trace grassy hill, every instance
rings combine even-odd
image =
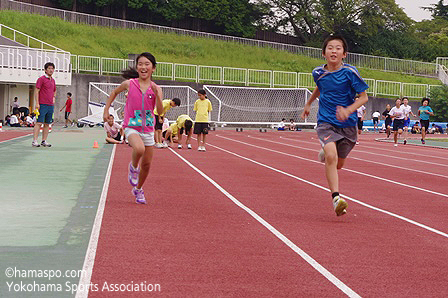
[[[127,58],[128,53],[140,53],[146,51],[150,52],[161,62],[169,62],[202,65],[286,71],[301,72],[311,72],[314,67],[323,64],[323,60],[315,59],[294,54],[288,52],[242,45],[234,43],[217,41],[205,38],[197,38],[169,33],[160,33],[142,30],[113,29],[109,28],[70,23],[57,18],[34,15],[12,11],[2,10],[0,14],[0,22],[8,26],[77,55],[84,55],[117,58]],[[395,73],[377,71],[360,67],[360,72],[363,77],[372,79],[436,85],[441,84],[439,80]]]

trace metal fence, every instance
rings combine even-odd
[[[314,89],[316,85],[311,73],[302,73],[251,69],[224,67],[171,63],[165,62],[158,62],[156,70],[153,75],[154,79],[180,81],[189,81],[199,83],[210,83],[226,85],[233,85],[278,88],[303,88]],[[377,96],[396,97],[405,96],[412,98],[420,98],[428,96],[430,89],[439,85],[418,84],[369,79],[364,79],[370,87],[367,91],[368,95]],[[120,74],[122,70],[134,63],[132,60],[86,56],[80,56],[72,55],[71,59],[73,67],[73,71],[79,73],[95,73],[100,75],[109,74]]]
[[[321,49],[258,40],[210,33],[167,27],[123,20],[75,12],[36,5],[10,0],[0,0],[0,8],[20,11],[54,17],[58,17],[64,20],[76,23],[80,23],[98,26],[116,27],[134,29],[145,29],[159,32],[193,36],[193,37],[210,38],[217,40],[229,42],[235,42],[247,45],[261,47],[267,47],[290,52],[318,59],[323,59]],[[352,53],[348,53],[347,57],[345,61],[350,64],[360,67],[369,68],[389,72],[397,72],[437,78],[439,69],[436,63],[432,63],[409,60],[367,55]],[[260,77],[263,74],[259,73]]]

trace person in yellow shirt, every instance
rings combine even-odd
[[[194,103],[194,111],[196,111],[196,115],[194,129],[194,134],[198,135],[197,139],[198,141],[198,151],[206,151],[205,144],[206,146],[206,135],[208,134],[209,126],[209,114],[212,110],[212,106],[210,100],[208,100],[206,94],[205,90],[202,89],[198,91],[198,95],[199,99]]]
[[[174,135],[177,135],[178,149],[182,149],[182,136],[184,133],[188,136],[185,143],[188,149],[192,149],[190,142],[191,137],[193,129],[193,122],[191,118],[185,114],[181,114],[177,119],[175,123],[171,124],[165,135],[165,141],[163,145],[164,147],[168,147],[170,142]]]
[[[169,146],[171,142],[176,143],[178,143],[178,138],[177,136],[179,131],[176,122],[174,122],[162,133],[165,140],[163,144],[165,148]]]
[[[155,147],[158,148],[163,148],[162,141],[162,130],[164,119],[165,113],[171,109],[171,108],[176,106],[180,106],[181,102],[182,101],[178,98],[174,98],[171,100],[167,99],[162,101],[163,109],[163,113],[159,116],[157,110],[154,111],[155,119],[155,132],[154,136],[155,140]]]

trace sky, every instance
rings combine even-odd
[[[424,19],[430,19],[431,17],[431,12],[420,8],[422,6],[430,6],[431,4],[435,4],[439,2],[439,0],[395,0],[395,1],[400,7],[404,9],[405,13],[412,19],[416,21],[420,21]],[[448,1],[444,0],[444,5],[448,5],[447,4]]]

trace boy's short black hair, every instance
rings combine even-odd
[[[114,115],[110,114],[109,113],[109,117],[113,117],[114,119]]]
[[[45,63],[44,67],[45,71],[48,67],[53,66],[51,67],[55,68],[55,66],[52,62],[49,62]]]
[[[193,122],[190,120],[186,120],[185,123],[185,132],[187,135],[190,131],[193,125]]]
[[[406,96],[402,98],[402,100],[407,99],[409,100],[408,97],[406,97]]]
[[[325,50],[329,42],[333,40],[338,40],[342,41],[344,50],[344,52],[345,54],[348,50],[348,46],[347,42],[343,36],[339,35],[335,35],[331,34],[333,35],[328,36],[324,41],[322,49],[322,53],[325,53]]]
[[[175,104],[176,106],[180,106],[181,104],[181,100],[178,98],[173,98],[172,100]]]
[[[282,118],[282,121],[286,121],[286,119],[284,118]]]
[[[73,93],[69,92],[66,94],[70,97],[73,95],[71,94]]]
[[[428,106],[430,102],[430,99],[428,98],[423,98],[421,102],[422,106],[424,102],[424,101],[428,101]]]

